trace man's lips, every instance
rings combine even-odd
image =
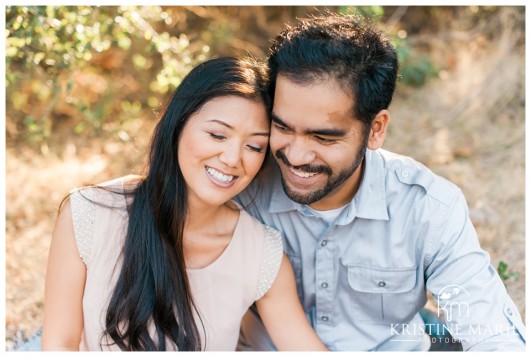
[[[285,154],[281,151],[277,151],[274,156],[291,171],[295,175],[302,178],[306,178],[315,176],[317,174],[324,173],[331,177],[332,171],[328,166],[322,165],[305,165],[295,166],[290,163]]]
[[[295,175],[302,178],[307,178],[312,177],[318,174],[317,172],[309,172],[298,170],[294,168],[290,167],[288,167],[291,172]]]

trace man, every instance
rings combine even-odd
[[[239,196],[240,203],[252,214],[265,223],[281,231],[284,237],[284,248],[295,270],[299,295],[308,318],[324,343],[332,350],[426,350],[431,346],[424,329],[441,328],[434,324],[425,325],[419,314],[427,299],[427,291],[432,292],[447,330],[432,332],[442,335],[447,332],[460,341],[464,350],[525,350],[525,328],[515,305],[508,295],[501,280],[491,265],[489,255],[480,248],[463,195],[457,187],[414,160],[381,149],[390,119],[389,107],[396,84],[398,65],[396,51],[384,36],[370,27],[362,27],[354,17],[331,16],[302,20],[293,28],[287,27],[274,41],[269,59],[271,91],[274,96],[270,145],[274,161],[262,182],[258,182]],[[242,320],[241,349],[261,350],[274,349],[255,312],[251,311]]]

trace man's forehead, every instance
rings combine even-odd
[[[313,72],[297,73],[285,73],[281,72],[276,77],[275,85],[289,83],[293,85],[306,87],[319,86],[333,87],[340,90],[345,94],[353,99],[354,95],[353,89],[349,80],[345,78],[338,77],[334,74],[330,73]]]
[[[295,125],[306,128],[313,128],[317,129],[350,126],[355,119],[354,102],[352,96],[347,94],[339,85],[337,81],[331,82],[316,80],[306,83],[297,83],[285,77],[280,77],[276,89],[272,112],[273,118],[279,119],[288,126]]]

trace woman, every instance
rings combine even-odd
[[[280,235],[276,230],[262,225],[231,201],[260,171],[268,149],[270,99],[266,92],[265,70],[256,63],[232,58],[220,58],[205,62],[192,70],[177,89],[156,128],[152,140],[148,173],[145,177],[127,176],[96,186],[73,191],[60,211],[52,238],[46,279],[45,312],[42,341],[43,350],[235,350],[241,317],[254,301],[278,349],[295,350],[325,349],[307,321],[298,300],[292,268],[283,253]]]

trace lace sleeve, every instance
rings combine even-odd
[[[257,293],[256,291],[255,301],[258,300],[264,296],[270,288],[275,280],[279,270],[283,254],[283,249],[282,238],[280,232],[270,227],[265,226],[265,235],[262,259],[260,265],[259,271]]]
[[[74,189],[71,194],[70,198],[74,233],[79,254],[85,265],[88,264],[90,255],[92,250],[92,245],[94,233],[95,205],[93,201],[95,192],[94,189],[87,188],[83,189]]]

